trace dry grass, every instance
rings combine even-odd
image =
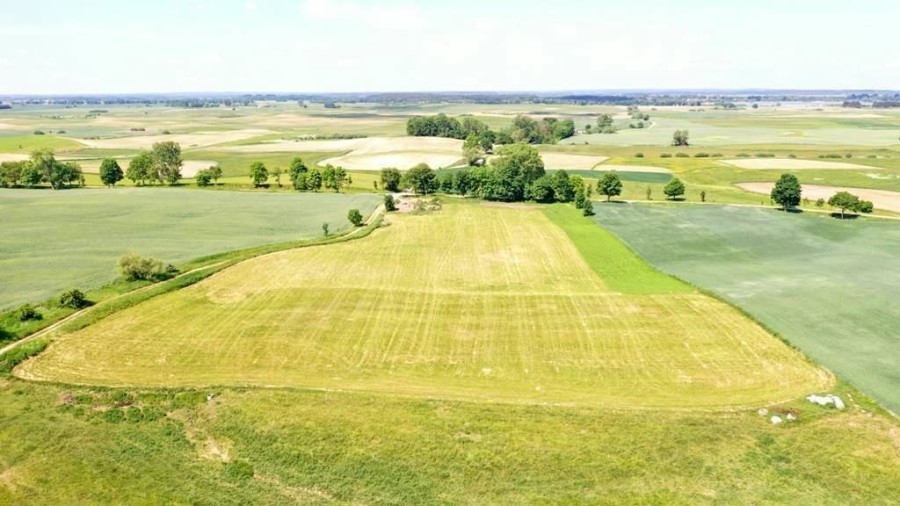
[[[178,142],[183,149],[206,147],[237,141],[270,133],[272,131],[257,129],[247,129],[245,130],[217,131],[205,132],[201,131],[185,134],[174,133],[167,135],[140,135],[103,139],[76,139],[80,142],[92,148],[103,149],[149,149],[154,143],[168,141]]]
[[[457,204],[427,216],[394,216],[389,227],[362,241],[274,254],[244,262],[192,287],[160,297],[114,315],[77,333],[60,337],[45,353],[19,370],[21,376],[36,379],[106,385],[186,386],[219,384],[299,387],[377,392],[405,396],[512,402],[582,403],[616,406],[709,407],[752,405],[790,398],[828,386],[830,377],[730,307],[698,293],[615,293],[586,263],[568,237],[539,211]],[[632,254],[623,248],[615,254]]]

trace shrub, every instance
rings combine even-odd
[[[38,320],[42,319],[42,315],[38,312],[36,308],[30,304],[25,304],[20,306],[18,310],[19,320],[22,321]]]
[[[720,153],[715,153],[711,155],[711,157],[718,158],[720,158],[724,156]]]
[[[384,205],[387,212],[395,211],[397,208],[396,203],[394,199],[389,193],[384,196]]]
[[[60,306],[73,309],[79,309],[88,305],[88,301],[86,298],[84,293],[77,289],[73,289],[65,292],[60,296],[58,301]]]
[[[349,209],[347,216],[348,220],[355,226],[360,226],[363,221],[363,217],[358,209]]]
[[[757,153],[755,156],[758,158],[774,158],[776,154],[772,153]]]
[[[156,280],[161,279],[175,267],[173,266],[164,266],[162,262],[156,259],[150,258],[143,258],[136,254],[130,253],[120,258],[118,262],[118,267],[120,272],[125,279],[133,281],[138,280]]]
[[[847,153],[843,156],[845,156],[845,158],[849,159],[853,157],[854,156],[850,153]]]
[[[736,157],[741,158],[748,158],[750,155],[746,153],[738,153],[736,156]]]
[[[46,133],[41,130],[36,130],[32,133],[35,135],[46,135],[44,134]]]
[[[695,158],[707,158],[711,156],[707,153],[703,152],[699,152],[694,155]]]
[[[582,208],[583,216],[591,216],[595,214],[593,208],[592,202],[589,200],[585,200],[585,201]]]
[[[670,158],[672,157],[671,153],[662,153],[661,155],[660,153],[660,158]]]
[[[163,130],[161,133],[164,135],[169,135],[172,133],[168,130]]]
[[[795,154],[791,153],[792,154],[788,154],[788,158],[795,159],[798,157]]]
[[[634,154],[635,158],[644,158],[644,153],[640,152]]]
[[[816,200],[815,205],[820,208],[824,206],[825,204],[825,200],[824,198],[820,198]]]
[[[677,153],[675,155],[676,158],[689,158],[690,156],[689,154],[681,152]]]

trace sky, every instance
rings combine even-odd
[[[900,3],[895,0],[614,0],[486,0],[428,1],[380,0],[3,0],[0,10],[0,94],[124,93],[224,91],[243,92],[533,91],[714,88],[719,89],[900,89]]]

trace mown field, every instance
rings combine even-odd
[[[335,232],[350,226],[345,216],[350,208],[359,208],[365,214],[371,212],[379,200],[377,196],[361,194],[284,194],[241,192],[187,192],[176,189],[117,188],[58,191],[0,189],[0,213],[3,217],[4,238],[0,245],[0,310],[26,302],[38,302],[70,288],[88,289],[117,278],[116,261],[127,252],[156,257],[166,262],[178,263],[204,255],[267,243],[282,242],[320,235],[322,222],[329,222]]]
[[[821,215],[787,214],[771,210],[715,206],[612,205],[598,207],[597,222],[613,231],[656,267],[718,294],[741,307],[814,359],[877,399],[895,412],[900,412],[899,368],[900,348],[897,331],[900,314],[896,293],[900,283],[897,259],[900,254],[900,224],[866,219],[840,220]]]
[[[101,385],[170,386],[238,385],[283,386],[380,392],[394,395],[490,401],[568,403],[614,406],[744,406],[789,399],[830,385],[830,377],[727,305],[693,291],[648,267],[609,235],[591,227],[569,206],[551,209],[552,222],[539,208],[454,204],[431,216],[395,216],[388,227],[362,241],[276,253],[244,262],[191,287],[159,297],[109,317],[82,331],[60,337],[47,351],[19,371],[23,378]],[[599,257],[586,262],[563,229],[577,235],[579,244]]]

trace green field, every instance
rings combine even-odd
[[[379,201],[374,195],[299,194],[199,191],[190,192],[164,188],[119,188],[58,191],[0,189],[0,213],[3,217],[4,240],[0,244],[0,310],[26,302],[38,302],[73,287],[84,289],[98,286],[117,278],[116,261],[124,254],[130,252],[156,257],[166,262],[177,263],[204,255],[267,243],[282,242],[320,235],[322,222],[330,222],[334,232],[349,226],[346,217],[347,210],[356,207],[368,215]]]
[[[900,306],[897,301],[900,273],[896,268],[900,247],[900,224],[873,220],[838,220],[822,215],[786,214],[772,210],[714,206],[672,206],[614,205],[598,206],[597,221],[615,232],[639,253],[658,268],[714,292],[741,307],[810,356],[896,412],[900,412],[899,368],[900,342],[895,328],[900,319]]]
[[[648,267],[606,233],[585,234],[584,221],[570,206],[552,209],[553,220],[567,230],[555,227],[537,207],[517,208],[454,204],[431,216],[394,216],[387,228],[362,241],[276,253],[242,263],[193,286],[154,299],[111,316],[79,332],[60,337],[46,352],[20,370],[20,375],[34,379],[101,385],[170,386],[239,385],[282,386],[379,392],[394,395],[510,402],[567,403],[615,406],[744,406],[789,399],[830,385],[830,377],[725,304],[695,292]],[[565,232],[593,254],[588,265]]]

